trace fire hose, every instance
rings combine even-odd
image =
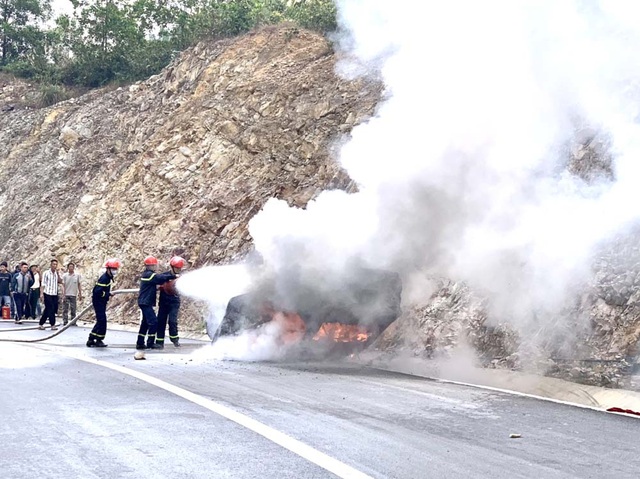
[[[64,326],[48,336],[31,339],[14,339],[0,338],[0,342],[9,342],[32,343],[44,341],[54,338],[76,324],[77,321],[93,309],[92,305],[85,307],[85,308]],[[4,329],[0,329],[0,332],[13,332],[35,330],[39,329],[39,326],[34,326],[32,327],[27,327]],[[122,289],[122,290],[111,291],[111,295],[134,293],[138,293],[139,289]]]

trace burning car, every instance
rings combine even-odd
[[[257,330],[275,322],[280,323],[283,343],[305,339],[327,344],[344,345],[345,349],[361,349],[367,346],[394,321],[401,315],[401,304],[402,284],[399,274],[388,271],[358,268],[338,280],[317,282],[300,280],[275,288],[260,288],[255,291],[233,297],[229,301],[223,318],[214,337],[214,341],[223,336],[237,335],[250,330]]]

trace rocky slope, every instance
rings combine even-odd
[[[378,339],[373,348],[381,352],[436,359],[453,358],[460,352],[465,356],[468,346],[472,348],[479,364],[493,368],[526,369],[539,373],[587,384],[640,389],[640,381],[629,374],[638,370],[640,338],[640,246],[636,243],[640,229],[636,227],[620,233],[606,242],[595,252],[590,276],[586,277],[573,303],[560,313],[556,323],[548,331],[542,328],[536,332],[538,351],[527,350],[527,356],[523,362],[523,344],[528,338],[521,338],[509,325],[489,316],[487,300],[464,284],[445,279],[438,280],[439,284],[432,295],[421,303],[406,309],[401,317]],[[591,175],[594,171],[582,165],[581,169]],[[598,155],[596,170],[603,163]]]
[[[350,188],[350,180],[331,159],[331,145],[372,112],[380,96],[380,86],[363,80],[347,82],[334,74],[335,57],[329,43],[319,35],[285,26],[267,29],[236,39],[201,44],[182,55],[159,75],[127,87],[94,91],[45,109],[27,108],[25,96],[30,88],[22,82],[0,82],[0,174],[3,179],[0,190],[0,257],[47,263],[50,257],[76,261],[86,276],[94,276],[106,257],[119,256],[125,262],[120,286],[134,285],[141,258],[150,253],[165,259],[176,252],[186,257],[192,266],[232,260],[244,254],[251,247],[246,223],[271,196],[285,199],[291,204],[303,206],[323,189]]]
[[[590,276],[585,277],[574,299],[552,324],[551,330],[538,329],[534,338],[538,351],[527,350],[527,358],[523,362],[523,344],[528,338],[522,338],[506,323],[497,318],[490,318],[487,299],[464,284],[447,279],[434,278],[435,292],[418,304],[405,309],[404,314],[378,339],[373,348],[381,352],[437,359],[455,358],[456,354],[467,355],[470,347],[479,363],[485,367],[519,369],[524,367],[535,372],[593,385],[620,386],[640,389],[640,383],[628,374],[637,368],[640,340],[640,247],[637,243],[640,225],[622,232],[600,245],[594,255]],[[567,170],[586,181],[611,180],[613,175],[608,139],[589,129],[576,131],[575,141],[567,147]]]
[[[237,39],[201,44],[179,56],[164,72],[143,82],[121,88],[97,90],[48,108],[34,109],[36,95],[30,84],[0,76],[0,224],[0,257],[12,260],[25,259],[45,265],[53,255],[63,262],[74,260],[88,279],[94,276],[107,256],[118,256],[125,261],[120,287],[134,286],[142,257],[152,253],[165,260],[175,252],[186,257],[192,266],[231,261],[244,255],[252,246],[246,223],[273,196],[302,207],[323,189],[340,188],[350,190],[356,187],[333,160],[332,147],[356,125],[372,114],[381,96],[381,86],[370,80],[345,81],[334,74],[336,57],[324,37],[286,26],[265,29]],[[640,251],[633,231],[604,246],[594,264],[593,277],[587,279],[583,297],[570,314],[576,324],[586,324],[568,357],[549,347],[542,356],[544,372],[584,382],[615,385],[622,384],[640,336]],[[486,300],[463,284],[442,278],[435,293],[419,304],[406,308],[402,317],[373,345],[379,349],[428,357],[448,355],[463,343],[472,346],[486,366],[520,368],[518,335],[494,319],[488,327]],[[606,140],[584,131],[568,149],[568,170],[586,180],[612,176]],[[120,301],[111,318],[132,322],[138,319],[132,299]],[[182,316],[183,323],[198,329],[203,312],[191,303]]]

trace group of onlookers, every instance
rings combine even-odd
[[[40,272],[38,265],[30,265],[23,261],[16,265],[13,272],[9,272],[7,261],[0,262],[0,307],[11,307],[11,316],[18,325],[25,319],[40,316],[38,329],[44,330],[47,320],[53,330],[57,330],[56,319],[61,297],[63,305],[62,312],[64,326],[76,318],[78,300],[82,301],[81,277],[75,270],[75,263],[69,262],[66,267],[66,271],[60,272],[58,260],[53,259],[46,271]],[[183,257],[173,256],[169,262],[169,271],[157,273],[158,261],[155,256],[149,256],[144,259],[145,270],[141,273],[138,304],[142,314],[141,324],[135,349],[163,349],[167,323],[169,327],[169,338],[176,348],[180,346],[178,331],[178,314],[181,300],[174,283],[187,263]],[[115,278],[121,266],[120,260],[112,257],[104,264],[104,270],[94,285],[91,294],[92,304],[97,321],[90,333],[86,346],[91,347],[106,347],[104,340],[107,330],[106,306],[111,296]],[[158,315],[154,310],[158,304]],[[40,314],[41,304],[45,305]]]
[[[49,268],[41,274],[38,264],[30,265],[23,261],[16,265],[13,271],[9,271],[7,261],[0,262],[0,306],[9,306],[11,310],[11,316],[17,324],[21,324],[24,319],[29,318],[35,319],[40,314],[40,329],[44,329],[44,323],[48,320],[53,330],[57,328],[55,324],[61,297],[63,306],[63,323],[67,324],[69,320],[75,318],[77,310],[77,302],[82,300],[81,276],[75,272],[75,264],[71,262],[67,264],[66,271],[60,273],[58,261],[54,259],[50,263]],[[44,303],[44,311],[40,305]]]

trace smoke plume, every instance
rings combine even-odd
[[[428,279],[442,277],[464,281],[490,299],[490,320],[506,322],[525,335],[552,324],[586,277],[595,245],[638,219],[640,209],[640,133],[638,125],[640,62],[640,6],[633,1],[510,0],[426,2],[378,0],[338,0],[340,30],[335,40],[340,60],[337,71],[346,77],[365,76],[384,83],[384,96],[374,116],[354,129],[341,148],[338,159],[359,188],[355,195],[339,191],[324,191],[303,210],[272,198],[248,225],[256,247],[272,271],[273,287],[286,297],[291,278],[313,284],[317,289],[336,290],[353,264],[399,272],[404,282],[405,300],[426,300],[433,288]],[[608,137],[612,162],[610,175],[595,176],[588,181],[569,172],[570,146],[591,130]]]
[[[640,72],[640,6],[622,1],[535,1],[513,0],[426,2],[375,0],[339,0],[339,72],[346,76],[366,75],[383,80],[386,93],[373,118],[355,128],[342,148],[338,159],[358,185],[359,193],[324,192],[302,210],[272,198],[249,225],[258,252],[285,278],[291,270],[307,272],[320,285],[340,278],[354,257],[369,267],[399,271],[412,298],[430,294],[424,277],[444,277],[464,281],[490,298],[491,319],[509,323],[524,334],[553,322],[586,276],[594,246],[638,218],[640,213],[638,100]],[[613,174],[586,181],[568,171],[569,147],[581,133],[593,129],[607,136],[611,145]]]

